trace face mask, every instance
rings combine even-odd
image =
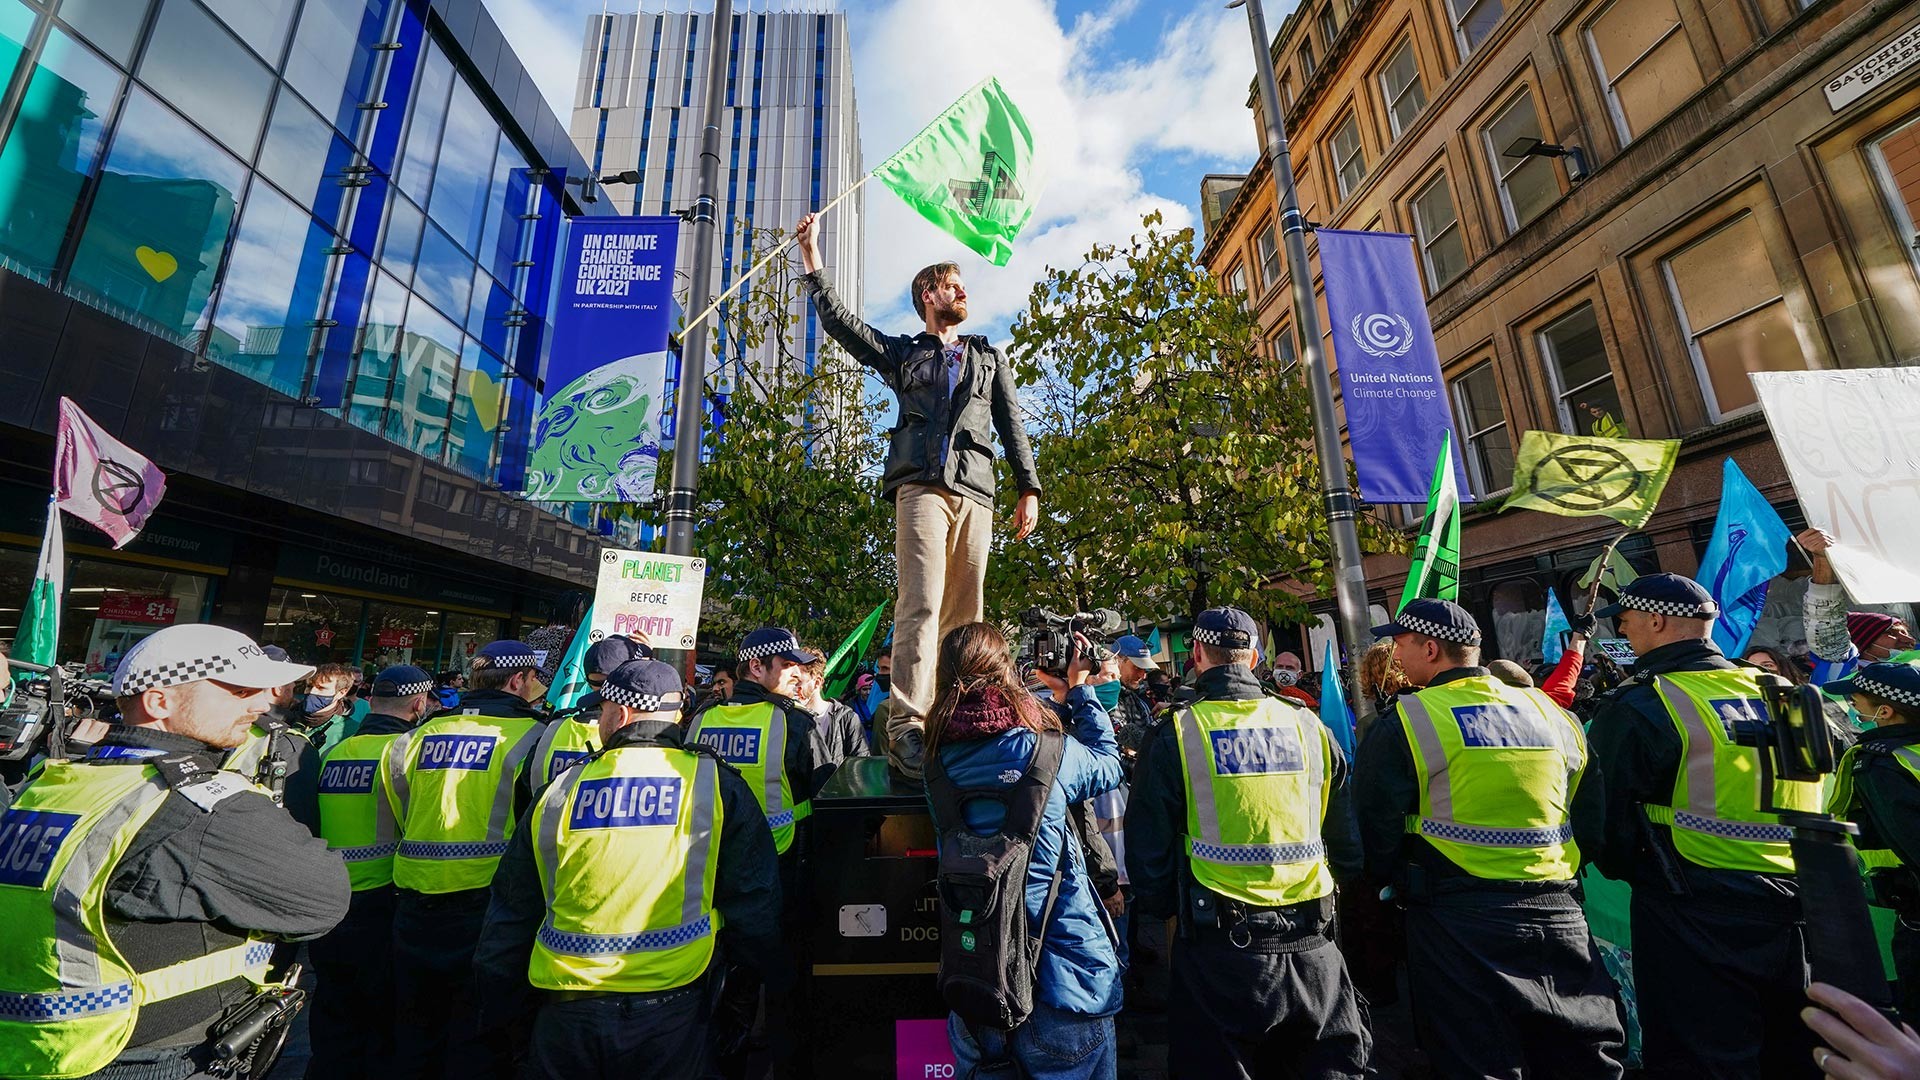
[[[1117,680],[1094,685],[1093,689],[1096,696],[1103,708],[1110,711],[1117,707],[1120,697],[1122,686]]]
[[[1298,673],[1288,669],[1273,669],[1272,678],[1276,685],[1284,687],[1294,686],[1298,680]]]
[[[891,678],[890,674],[876,674],[875,679],[875,683],[882,692],[890,692],[891,682]]]
[[[333,696],[308,693],[305,697],[303,708],[305,715],[312,717],[319,716],[330,712],[339,699]]]

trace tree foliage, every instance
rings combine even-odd
[[[1189,614],[1213,605],[1234,604],[1267,621],[1298,620],[1306,613],[1300,585],[1320,594],[1332,590],[1332,556],[1313,443],[1308,394],[1298,371],[1284,370],[1259,347],[1257,326],[1242,301],[1198,266],[1192,229],[1169,230],[1157,211],[1143,218],[1143,232],[1122,244],[1096,244],[1078,268],[1048,271],[1012,328],[1012,354],[1023,386],[1043,486],[1042,525],[1025,544],[1002,543],[989,569],[989,602],[1003,612],[1038,603],[1078,610],[1110,605],[1141,620]],[[1365,550],[1390,550],[1405,543],[1383,523],[1363,518],[1361,536]]]

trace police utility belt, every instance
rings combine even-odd
[[[1225,935],[1234,947],[1261,952],[1283,953],[1315,948],[1323,942],[1334,913],[1334,894],[1281,907],[1260,907],[1222,896],[1196,883],[1188,882],[1186,889],[1188,897],[1182,911],[1181,926],[1191,936]]]

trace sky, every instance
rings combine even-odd
[[[867,320],[899,332],[914,328],[905,285],[920,266],[947,258],[960,263],[970,296],[970,329],[999,341],[1048,267],[1076,267],[1092,244],[1123,241],[1139,230],[1141,217],[1157,208],[1171,226],[1197,225],[1200,178],[1210,172],[1245,173],[1258,156],[1257,135],[1246,103],[1252,75],[1252,49],[1244,14],[1216,2],[1181,0],[804,0],[848,13],[865,162],[880,163],[969,87],[989,75],[998,77],[1029,120],[1048,179],[1034,218],[1019,238],[1010,265],[999,269],[962,247],[877,185],[865,189]],[[560,116],[569,117],[586,18],[602,10],[602,0],[486,0],[488,7]],[[711,10],[711,0],[608,0],[611,10],[649,9]],[[802,0],[753,0],[753,9],[789,10]],[[1293,4],[1277,0],[1266,15],[1275,28]]]

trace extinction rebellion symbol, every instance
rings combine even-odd
[[[92,491],[97,501],[105,508],[124,518],[141,505],[145,497],[145,480],[139,471],[111,459],[102,458],[98,463],[92,482]]]
[[[1380,358],[1395,358],[1403,356],[1410,350],[1414,342],[1413,330],[1408,320],[1398,315],[1374,313],[1356,315],[1350,323],[1350,332],[1358,347],[1369,355]]]

